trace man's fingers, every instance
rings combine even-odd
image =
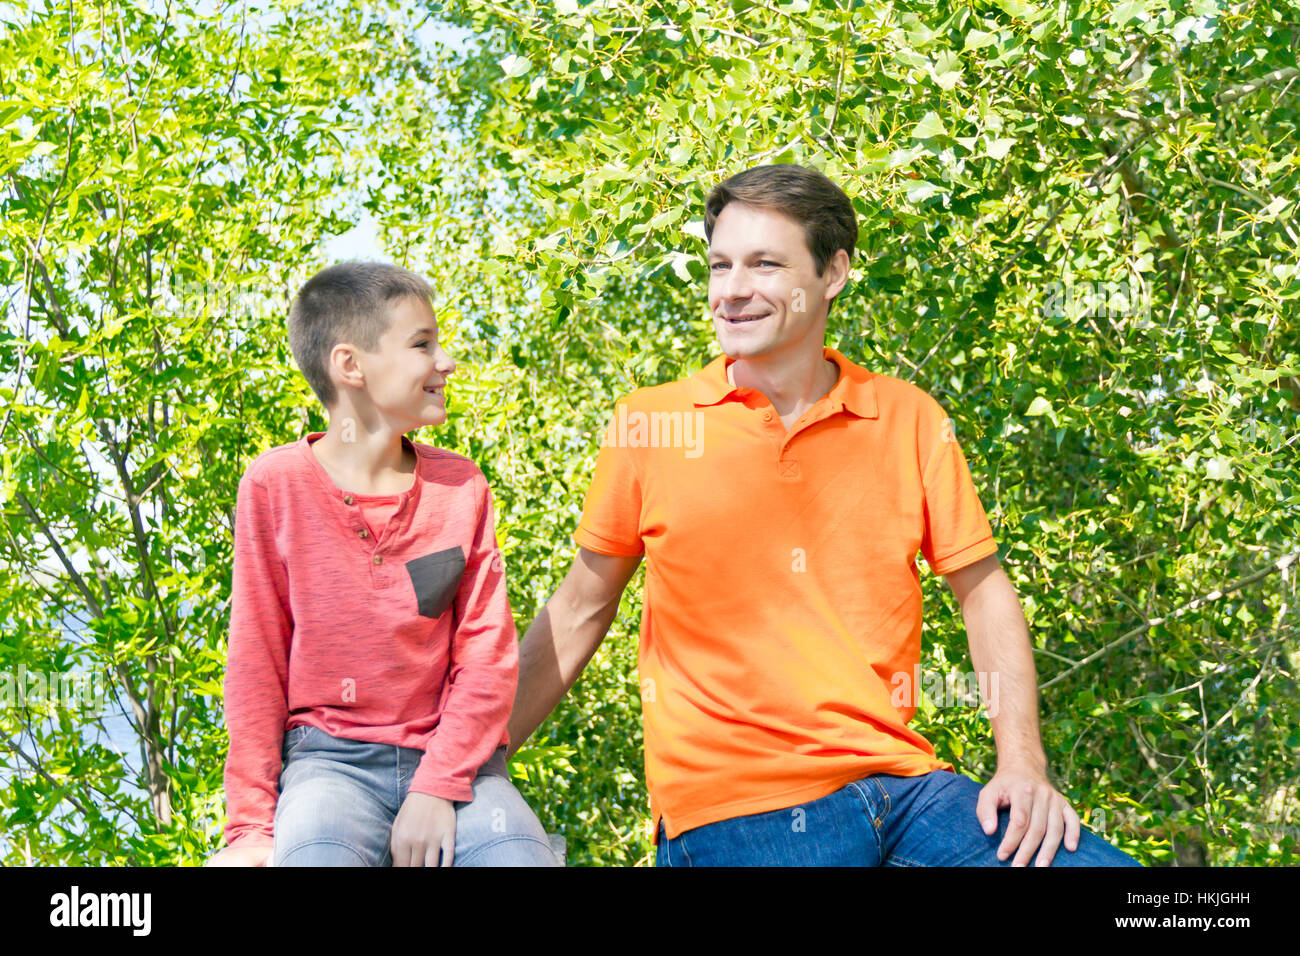
[[[991,835],[997,831],[997,813],[1001,791],[991,784],[982,788],[978,796],[976,814],[983,830],[987,835]]]
[[[1081,825],[1077,812],[1067,803],[1065,809],[1065,845],[1069,851],[1073,852],[1078,849],[1081,836]]]
[[[1027,866],[1042,842],[1047,829],[1050,798],[1036,786],[1029,787],[1031,794],[1030,821],[1012,862],[1012,866]]]
[[[1065,828],[1065,809],[1062,805],[1063,801],[1058,802],[1054,800],[1047,815],[1047,824],[1045,834],[1035,862],[1035,866],[1049,867],[1060,844]]]
[[[442,866],[449,867],[453,866],[455,843],[454,832],[446,835],[442,843]]]
[[[1010,790],[1010,814],[1009,823],[1002,842],[997,852],[998,860],[1006,860],[1020,844],[1031,822],[1033,805],[1033,794],[1034,788],[1031,783]]]

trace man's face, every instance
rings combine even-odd
[[[446,419],[444,386],[456,364],[438,343],[436,321],[428,302],[414,298],[403,298],[390,304],[390,323],[374,352],[357,351],[358,362],[365,376],[366,389],[374,406],[404,433],[420,426],[442,424]]]
[[[842,287],[847,276],[848,255],[841,250],[819,278],[801,224],[778,212],[734,201],[725,206],[714,223],[708,257],[710,275],[708,297],[720,348],[729,358],[748,358],[768,355],[814,342],[819,349],[823,342],[827,304]]]

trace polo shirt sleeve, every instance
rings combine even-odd
[[[614,414],[602,440],[592,480],[585,498],[582,517],[574,536],[575,541],[580,547],[602,554],[616,556],[638,556],[644,554],[644,546],[640,536],[640,522],[642,506],[642,483],[635,449],[620,437],[626,437],[627,397],[616,403]]]
[[[987,517],[979,499],[951,420],[936,400],[926,394],[918,421],[918,446],[924,498],[924,527],[921,549],[927,563],[935,574],[946,575],[995,553],[997,549]]]

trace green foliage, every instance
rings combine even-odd
[[[458,363],[448,425],[421,438],[473,457],[492,485],[520,633],[565,574],[599,434],[619,394],[691,373],[715,353],[703,295],[702,198],[719,178],[766,161],[818,166],[852,196],[861,226],[853,281],[833,310],[827,342],[861,364],[922,386],[949,410],[1029,622],[1040,676],[1044,744],[1058,784],[1095,828],[1146,863],[1295,863],[1298,727],[1295,573],[1300,345],[1297,341],[1297,4],[1288,2],[843,3],[767,0],[717,7],[665,0],[502,4],[468,0],[415,13],[398,4],[172,6],[51,2],[0,28],[0,269],[9,294],[4,335],[0,669],[101,671],[141,752],[116,754],[99,725],[57,708],[0,709],[0,796],[6,862],[195,862],[216,847],[222,821],[220,708],[234,487],[249,458],[325,422],[291,361],[283,332],[284,294],[321,261],[320,240],[345,231],[364,207],[393,258],[431,276]],[[604,645],[566,700],[513,762],[523,793],[580,864],[649,861],[635,653],[642,587],[637,576]],[[914,726],[963,771],[986,780],[996,764],[987,722],[974,708],[922,707]],[[926,669],[969,670],[960,610],[944,586],[926,574]],[[416,40],[423,14],[473,30],[474,42],[458,57]],[[250,309],[229,300],[232,287],[268,296]]]

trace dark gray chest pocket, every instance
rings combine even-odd
[[[457,546],[405,562],[418,602],[418,612],[422,616],[436,619],[442,615],[451,604],[457,592],[466,564],[464,552]]]

